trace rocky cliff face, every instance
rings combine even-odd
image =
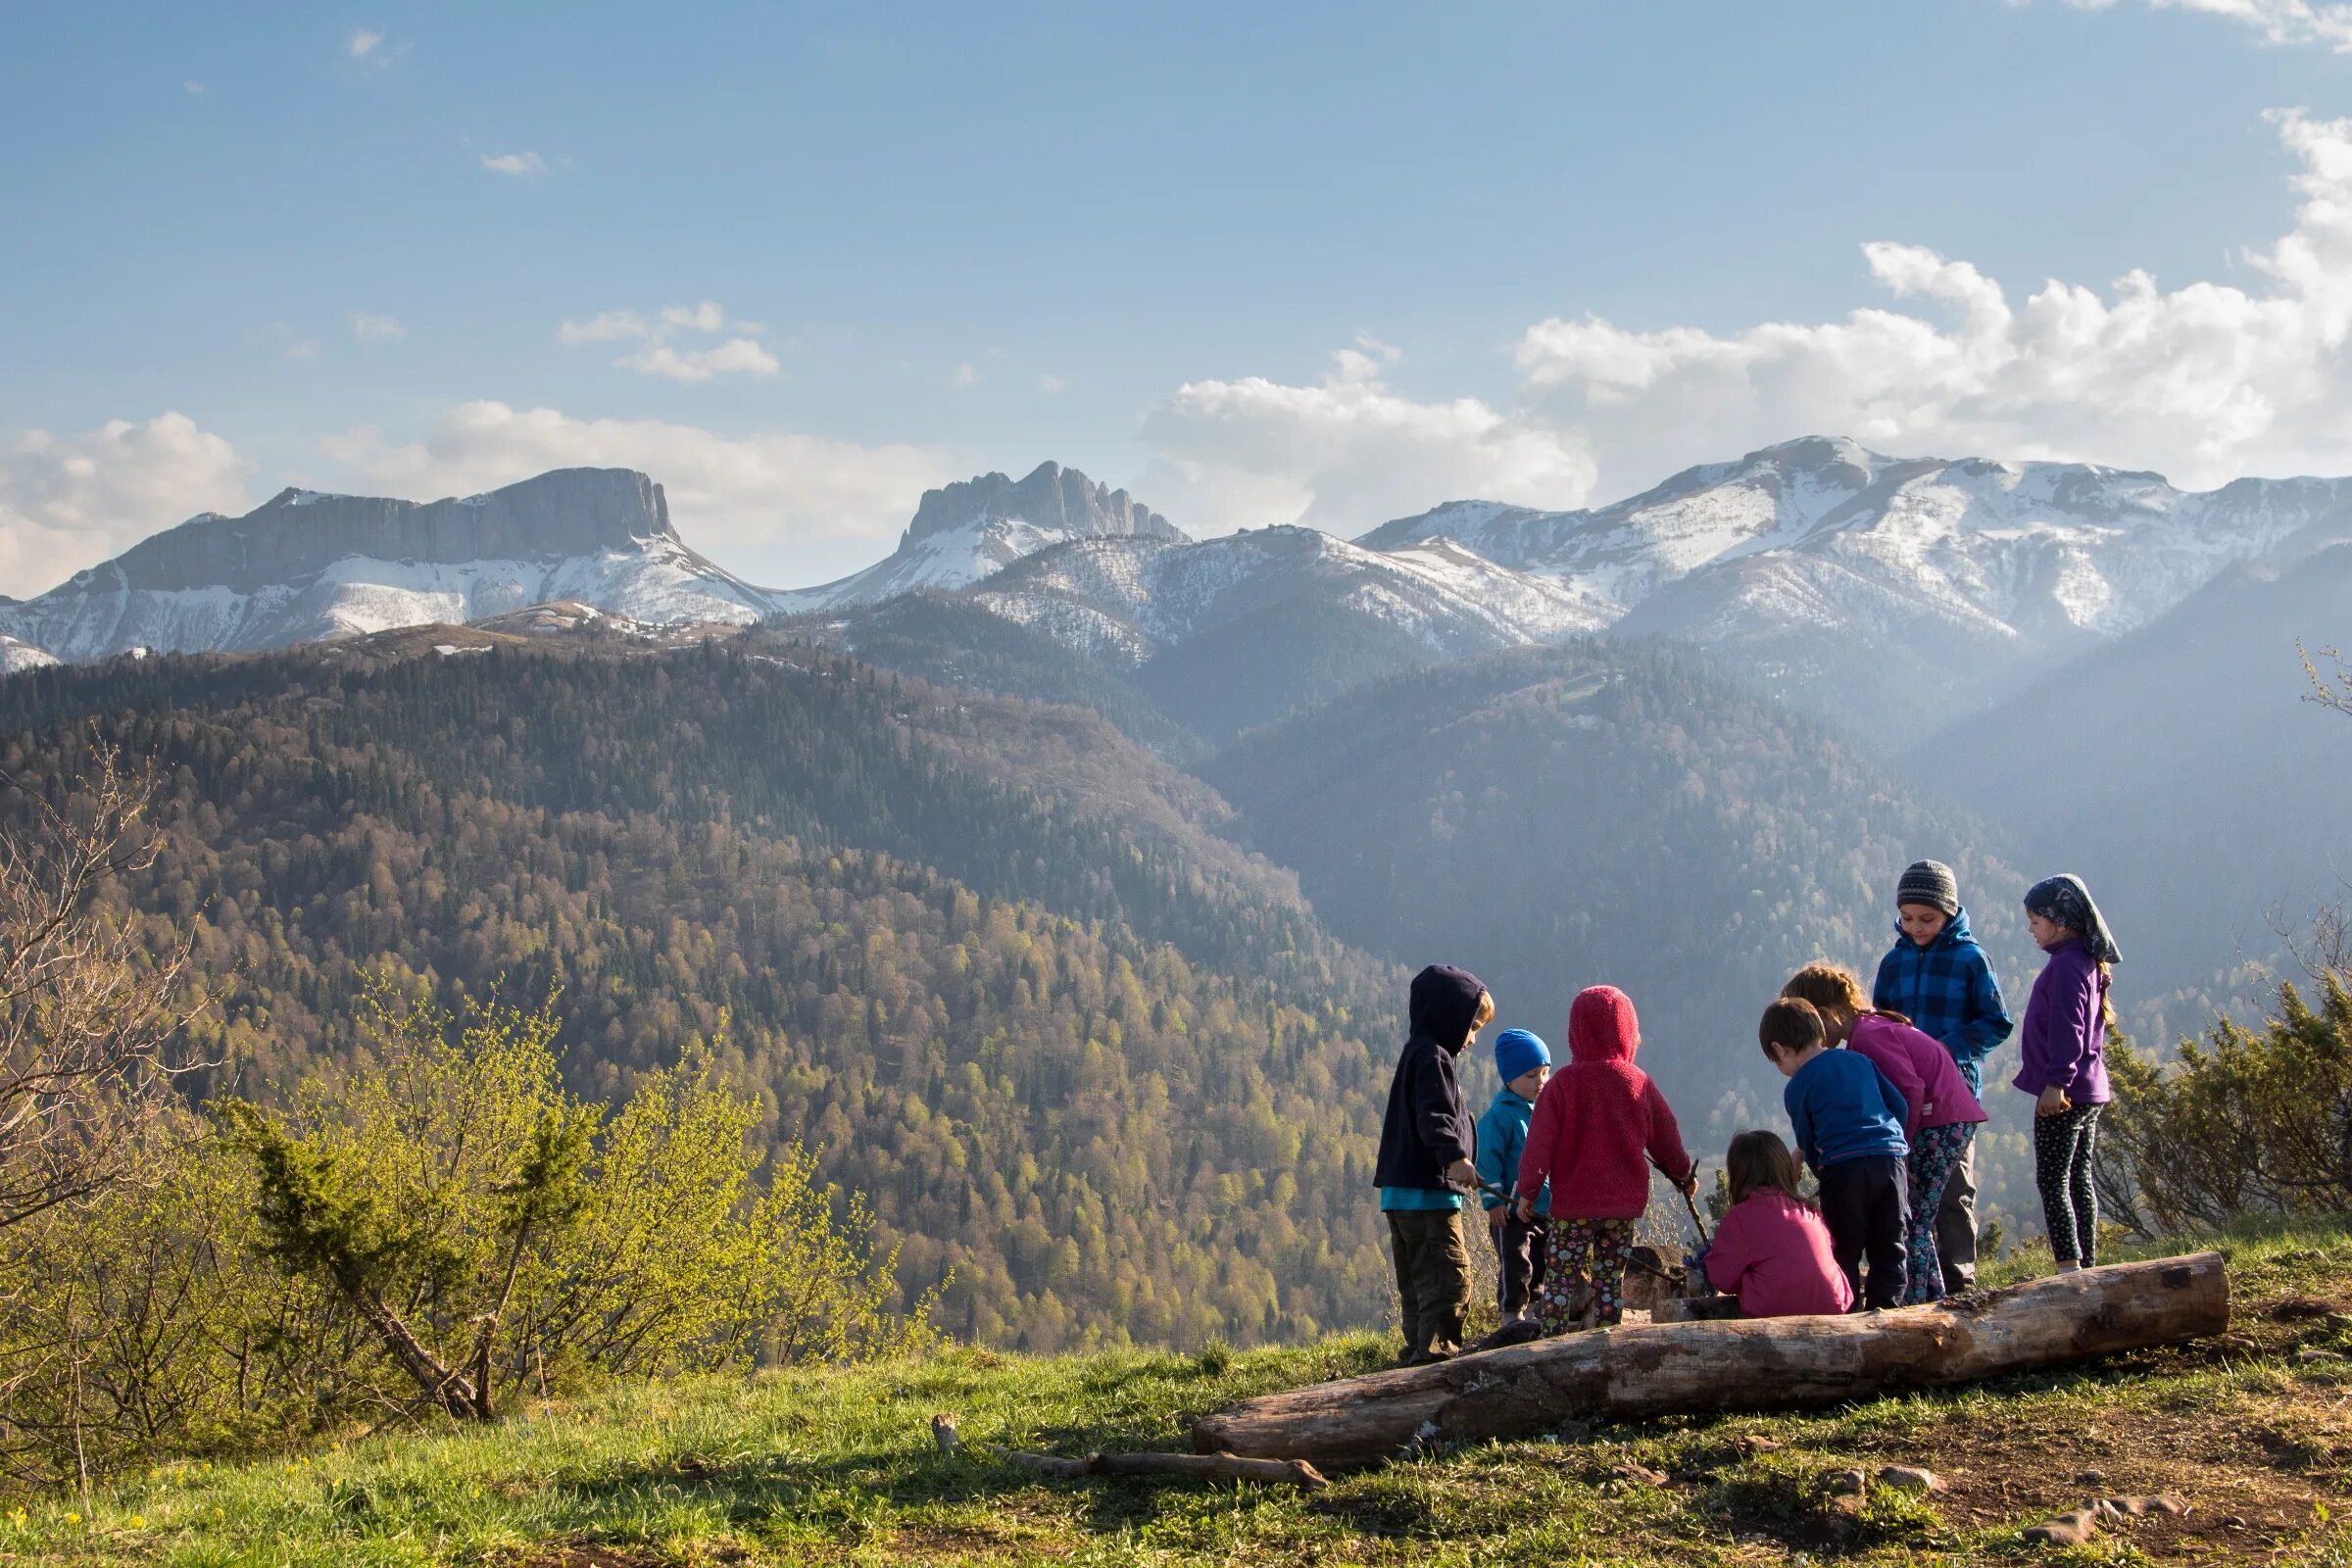
[[[657,626],[757,620],[772,609],[765,595],[687,549],[671,527],[662,488],[642,473],[617,469],[554,471],[484,495],[423,503],[287,490],[243,517],[202,514],[27,602],[0,606],[0,631],[65,660],[93,661],[138,648],[175,652],[247,651],[434,622],[466,622],[553,600],[574,600],[605,612]]]
[[[994,519],[1019,521],[1075,537],[1136,537],[1181,541],[1185,536],[1164,518],[1133,500],[1127,492],[1091,481],[1083,473],[1047,461],[1018,482],[998,471],[925,492],[900,546],[903,550],[935,535]]]
[[[632,469],[559,469],[486,494],[428,503],[287,490],[240,518],[208,513],[145,540],[115,560],[77,575],[68,586],[99,586],[171,591],[219,586],[244,593],[313,575],[351,556],[392,562],[453,564],[486,560],[547,562],[633,548],[639,541],[674,537],[661,485]]]
[[[916,590],[959,591],[1013,563],[1073,539],[1131,538],[1153,542],[1188,542],[1186,535],[1124,492],[1090,481],[1084,473],[1048,462],[1017,482],[995,472],[926,492],[897,550],[875,565],[832,583],[771,595],[780,612],[798,613],[875,604]]]

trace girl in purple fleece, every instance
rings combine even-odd
[[[2033,989],[2020,1034],[2023,1062],[2012,1086],[2036,1097],[2034,1140],[2037,1181],[2053,1254],[2060,1273],[2093,1265],[2097,1213],[2092,1168],[2098,1118],[2111,1096],[2101,1054],[2114,1015],[2109,999],[2109,974],[2121,954],[2082,880],[2062,874],[2034,884],[2024,898],[2030,932],[2049,956]]]

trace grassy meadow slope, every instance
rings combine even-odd
[[[510,1568],[650,1568],[659,1564],[962,1563],[1564,1565],[1718,1565],[1821,1559],[1874,1565],[2021,1561],[2020,1529],[2098,1495],[2170,1492],[2188,1498],[2190,1514],[2119,1523],[2089,1550],[2031,1556],[2031,1561],[2352,1561],[2352,1537],[2331,1522],[2352,1500],[2352,1231],[2313,1224],[2230,1239],[2233,1331],[2224,1340],[1805,1415],[1734,1415],[1570,1427],[1542,1441],[1466,1446],[1374,1472],[1344,1476],[1319,1494],[1179,1481],[1047,1481],[968,1449],[990,1444],[1058,1451],[1183,1446],[1191,1414],[1238,1396],[1373,1368],[1390,1346],[1360,1334],[1286,1350],[1034,1358],[964,1349],[914,1363],[631,1389],[535,1407],[491,1430],[376,1436],[248,1467],[172,1466],[82,1502],[65,1497],[0,1514],[0,1560],[32,1565],[503,1564]],[[1925,1465],[1950,1490],[1924,1499],[1874,1483],[1859,1500],[1832,1494],[1835,1471]],[[928,1426],[938,1410],[956,1414],[968,1451],[942,1459]]]

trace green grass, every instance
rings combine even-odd
[[[2237,1316],[2230,1341],[1814,1414],[1683,1418],[1572,1430],[1543,1441],[1467,1446],[1338,1480],[1321,1494],[1182,1481],[1047,1481],[973,1452],[941,1458],[929,1434],[933,1412],[955,1412],[967,1448],[993,1444],[1054,1451],[1184,1446],[1191,1416],[1234,1397],[1380,1366],[1391,1346],[1362,1334],[1292,1350],[1024,1358],[967,1349],[912,1364],[623,1389],[536,1408],[486,1431],[439,1427],[241,1467],[173,1466],[77,1501],[0,1502],[0,1563],[314,1564],[997,1563],[1511,1564],[1725,1564],[1806,1559],[1867,1563],[2231,1561],[2253,1556],[2352,1565],[2352,1536],[2337,1535],[2330,1516],[2352,1517],[2352,1359],[2295,1359],[2296,1350],[2352,1351],[2352,1231],[2315,1226],[2229,1239]],[[2192,1494],[2192,1516],[2121,1529],[2083,1550],[2050,1553],[2020,1544],[2020,1528],[2095,1494],[2180,1489]],[[1950,1494],[1924,1500],[1873,1485],[1857,1503],[1824,1490],[1833,1470],[1921,1462],[1952,1478]],[[1633,1465],[1667,1474],[1667,1485],[1614,1472]],[[2104,1469],[2098,1485],[2075,1482],[2077,1468]]]

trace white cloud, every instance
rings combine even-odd
[[[364,342],[397,339],[405,335],[405,327],[396,319],[385,315],[367,313],[353,313],[350,318],[355,337]]]
[[[645,320],[632,313],[624,311],[602,312],[583,321],[565,320],[560,324],[558,335],[560,341],[566,344],[611,341],[647,337],[651,330]]]
[[[2250,288],[2200,281],[2167,292],[2146,271],[2130,271],[2106,292],[2051,279],[2020,303],[1971,265],[1912,246],[1878,241],[1862,248],[1874,279],[1911,309],[1858,308],[1835,322],[1759,324],[1726,336],[1688,326],[1638,332],[1596,318],[1547,319],[1527,330],[1516,351],[1529,408],[1607,456],[1608,479],[1617,490],[1651,481],[1674,466],[1806,433],[1849,434],[1885,451],[2080,459],[2161,469],[2180,482],[2209,485],[2243,472],[2343,467],[2351,455],[2352,381],[2343,353],[2352,322],[2352,123],[2282,112],[2272,117],[2285,145],[2304,163],[2294,184],[2302,200],[2289,233],[2239,260],[2262,282]]]
[[[2339,52],[2352,52],[2352,5],[2333,0],[2145,0],[2151,9],[2190,12],[2221,17],[2253,27],[2269,45],[2321,44]],[[2074,9],[2102,10],[2111,9],[2117,0],[2066,0]]]
[[[417,498],[477,492],[565,466],[628,466],[642,469],[664,485],[674,522],[688,542],[730,568],[759,581],[797,586],[828,579],[872,563],[903,529],[924,489],[960,475],[957,466],[936,451],[906,444],[867,446],[786,430],[730,437],[693,426],[649,419],[578,418],[550,408],[521,410],[483,400],[454,408],[420,443],[395,445],[366,426],[320,442],[324,454],[347,470],[346,487]]]
[[[567,344],[638,340],[645,346],[612,362],[618,368],[683,382],[703,382],[730,372],[769,377],[780,372],[780,363],[757,338],[764,329],[762,323],[730,319],[721,305],[707,299],[691,306],[667,305],[651,319],[627,310],[606,311],[584,320],[564,320],[558,328],[558,339]],[[674,340],[682,334],[715,335],[731,328],[735,335],[720,343],[700,349],[676,347]]]
[[[1041,392],[1050,395],[1058,394],[1067,389],[1068,383],[1064,377],[1054,374],[1044,374],[1039,377],[1038,387]]]
[[[1156,454],[1132,488],[1195,532],[1215,532],[1245,525],[1301,522],[1348,535],[1448,499],[1474,496],[1552,507],[1581,503],[1592,490],[1595,466],[1573,432],[1544,428],[1467,397],[1437,403],[1415,401],[1390,388],[1382,377],[1396,351],[1374,344],[1336,352],[1333,370],[1316,386],[1290,385],[1261,377],[1189,382],[1147,416],[1141,435]]]
[[[549,172],[549,166],[537,151],[520,151],[494,155],[480,154],[479,161],[483,169],[513,177],[523,178],[543,176]]]
[[[348,56],[355,60],[367,61],[375,56],[384,39],[383,32],[359,27],[350,33],[346,44]]]
[[[721,306],[707,299],[692,307],[680,306],[665,307],[662,313],[662,320],[666,326],[713,335],[725,329],[728,319]]]
[[[203,95],[206,89],[203,82],[192,79],[183,81],[183,91],[190,97]]]
[[[119,418],[87,432],[57,434],[43,429],[21,430],[0,443],[0,591],[21,597],[46,590],[74,572],[109,558],[159,528],[205,510],[243,512],[250,504],[244,483],[248,466],[226,439],[201,429],[183,414],[166,413],[142,423]]]
[[[980,378],[976,368],[968,362],[957,364],[950,377],[950,384],[956,389],[968,389],[977,385]]]
[[[652,344],[613,362],[622,368],[682,382],[704,382],[721,374],[742,373],[764,377],[777,374],[781,364],[756,340],[736,337],[710,349],[681,351],[665,343]]]

